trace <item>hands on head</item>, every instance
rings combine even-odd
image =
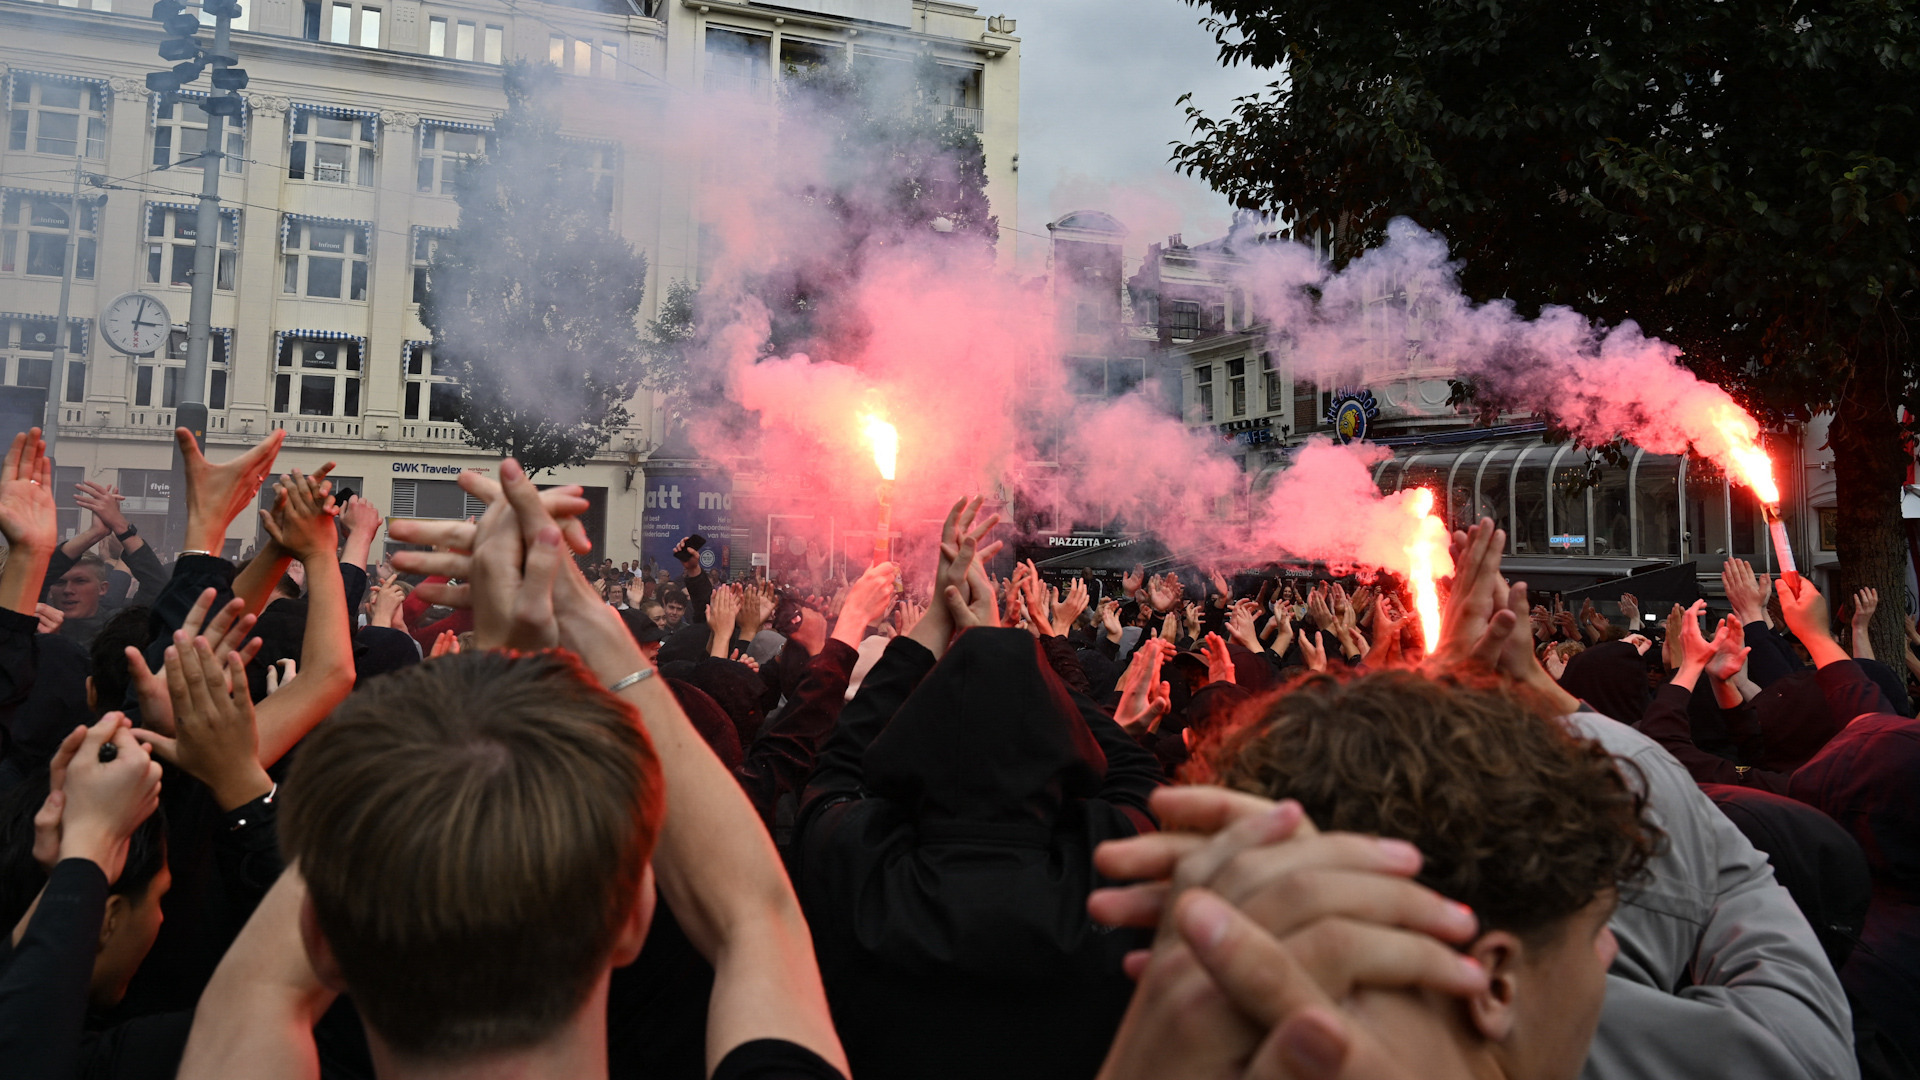
[[[1000,521],[998,513],[980,516],[984,497],[957,500],[943,522],[930,603],[920,621],[907,634],[938,657],[943,655],[956,631],[978,625],[998,625],[998,611],[992,583],[987,578],[983,564],[1000,550],[999,540],[982,546],[983,539]]]
[[[61,860],[77,858],[90,860],[100,867],[110,885],[117,880],[127,857],[129,837],[158,805],[162,768],[133,736],[131,723],[124,714],[113,710],[89,727],[76,727],[60,744],[50,764],[50,795],[35,818],[34,856],[48,871]],[[102,761],[102,749],[111,743],[114,753]]]

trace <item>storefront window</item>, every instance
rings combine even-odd
[[[1767,533],[1758,500],[1750,488],[1744,485],[1735,485],[1730,492],[1731,510],[1731,538],[1733,555],[1752,557],[1760,554],[1759,539]]]
[[[1518,448],[1507,447],[1493,450],[1479,473],[1478,499],[1474,517],[1490,517],[1498,528],[1510,530],[1511,521],[1510,481],[1513,464],[1519,452]]]
[[[1596,555],[1627,555],[1631,553],[1630,501],[1631,496],[1630,471],[1627,465],[1605,465],[1593,494],[1593,534],[1590,540],[1590,553]]]
[[[1445,515],[1451,529],[1462,530],[1468,528],[1478,520],[1475,515],[1476,503],[1474,483],[1477,471],[1486,454],[1485,449],[1475,448],[1462,453],[1453,465]]]
[[[1638,535],[1638,556],[1677,556],[1679,552],[1678,481],[1680,458],[1647,454],[1640,459],[1634,481],[1634,497],[1637,501]]]
[[[1446,487],[1449,469],[1458,453],[1450,451],[1422,454],[1417,461],[1409,463],[1401,483],[1402,490],[1423,486],[1433,494],[1435,510],[1444,516]]]
[[[1728,552],[1727,494],[1724,474],[1710,463],[1696,458],[1688,461],[1686,489],[1688,500],[1686,526],[1692,538],[1687,551],[1694,556],[1725,556]]]
[[[1549,552],[1547,521],[1548,478],[1547,469],[1558,447],[1534,447],[1525,451],[1513,483],[1515,521],[1512,530],[1515,554],[1543,554]]]
[[[1559,458],[1559,464],[1554,468],[1553,487],[1553,510],[1548,549],[1554,553],[1580,555],[1589,554],[1590,525],[1587,510],[1587,474],[1585,453],[1570,447]]]

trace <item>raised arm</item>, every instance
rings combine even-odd
[[[45,445],[38,427],[15,436],[0,467],[0,534],[4,534],[8,545],[4,566],[0,568],[0,608],[33,617],[57,538],[57,511],[52,492],[52,460],[45,454]]]
[[[327,496],[328,484],[293,470],[277,484],[276,514],[263,514],[265,526],[276,543],[299,558],[305,568],[308,582],[308,606],[299,675],[260,703],[258,714],[260,760],[271,766],[350,693],[355,682],[350,623],[336,550],[336,527]]]

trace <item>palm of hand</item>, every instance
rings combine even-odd
[[[36,544],[50,547],[57,535],[57,512],[51,492],[43,485],[22,481],[10,481],[0,485],[0,529],[11,545]]]

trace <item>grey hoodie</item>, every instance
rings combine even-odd
[[[1611,924],[1620,948],[1610,972],[1601,1020],[1583,1074],[1584,1080],[1635,1080],[1664,1077],[1788,1080],[1799,1077],[1856,1080],[1860,1075],[1853,1048],[1851,1015],[1840,983],[1811,927],[1785,889],[1776,883],[1768,861],[1710,801],[1680,763],[1654,741],[1625,725],[1595,713],[1576,713],[1566,723],[1628,764],[1622,771],[1647,794],[1651,816],[1666,834],[1665,846],[1649,865],[1650,879],[1624,896]]]

